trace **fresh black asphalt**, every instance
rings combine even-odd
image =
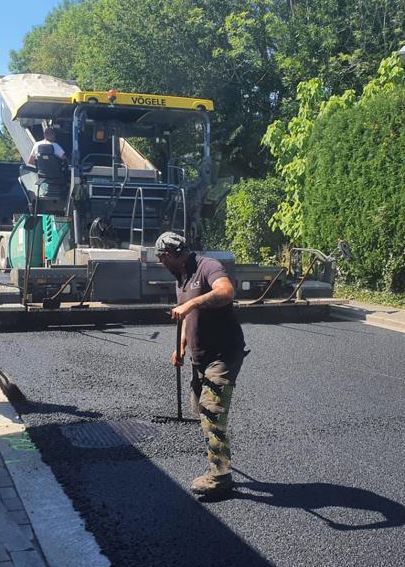
[[[175,329],[174,325],[65,329],[37,332],[0,334],[1,356],[0,368],[8,373],[28,400],[16,404],[36,445],[115,567],[251,567],[262,566],[293,567],[399,567],[405,564],[405,447],[405,335],[357,323],[329,321],[315,324],[244,325],[244,332],[251,351],[243,366],[233,400],[230,429],[233,447],[236,488],[229,500],[214,502],[197,501],[187,490],[191,480],[205,470],[204,446],[197,423],[154,420],[154,415],[176,416],[175,372],[167,361],[174,347]],[[154,424],[153,436],[131,447],[81,448],[70,444],[64,425],[98,421],[114,422],[134,419]],[[186,408],[187,382],[190,369],[188,363],[183,372],[183,399]]]

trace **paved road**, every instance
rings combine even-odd
[[[247,325],[243,329],[252,352],[246,360],[235,395],[231,423],[237,486],[232,498],[222,502],[199,502],[186,491],[192,478],[204,471],[205,459],[200,431],[195,423],[151,423],[154,415],[175,415],[175,374],[166,362],[173,347],[175,331],[172,326],[67,330],[0,334],[1,368],[9,373],[30,402],[18,405],[34,441],[114,566],[175,567],[229,566],[326,567],[398,567],[405,564],[405,461],[404,442],[405,420],[405,335],[356,323],[329,322],[313,324]],[[108,422],[111,429],[124,420],[146,422],[148,437],[132,446],[111,448],[90,448],[95,439],[85,437],[84,423]]]

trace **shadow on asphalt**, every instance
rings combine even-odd
[[[294,327],[290,325],[281,323],[279,327],[295,331],[303,332],[309,334],[320,335],[330,337],[334,337],[332,336],[334,335],[323,332],[310,330],[306,327],[304,328]]]
[[[22,400],[12,400],[15,408],[19,414],[24,418],[25,415],[34,414],[64,414],[82,418],[100,418],[103,414],[99,412],[90,410],[84,411],[79,410],[77,406],[71,405],[56,404],[32,401],[28,399]]]
[[[353,323],[358,323],[358,321],[349,321],[331,317],[328,322],[335,323],[334,325],[328,325],[327,322],[314,323],[311,325],[324,329],[330,329],[335,331],[335,335],[330,336],[336,336],[336,331],[339,333],[350,333],[362,335],[372,335],[375,328],[371,327],[364,327],[360,330],[357,328],[353,330]],[[336,325],[336,323],[340,323],[340,325]]]
[[[150,334],[150,338],[146,338],[138,334],[130,333],[125,330],[121,331],[117,330],[103,329],[98,329],[94,328],[92,333],[91,331],[79,330],[75,330],[80,334],[87,337],[98,340],[111,343],[128,348],[129,344],[120,342],[111,338],[107,338],[106,336],[114,336],[132,339],[133,340],[143,342],[156,343],[156,339],[159,335],[159,331],[156,331]],[[95,330],[99,334],[93,334]]]
[[[185,490],[141,451],[134,447],[123,447],[112,449],[83,449],[72,446],[62,434],[59,425],[29,427],[29,434],[41,452],[43,460],[47,463],[84,520],[87,528],[94,534],[102,550],[108,557],[114,567],[275,567],[273,561],[264,557]]]
[[[248,482],[235,482],[234,489],[229,497],[235,499],[248,500],[261,503],[266,503],[274,507],[299,508],[318,518],[326,523],[331,528],[342,531],[365,530],[372,530],[386,528],[398,527],[405,524],[405,507],[399,503],[370,491],[358,488],[326,483],[308,483],[292,484],[270,483],[258,481],[238,469],[232,468],[235,472],[246,478]],[[380,514],[385,518],[384,520],[359,524],[347,524],[335,521],[315,511],[323,508],[344,508],[348,510],[357,510]],[[240,488],[248,491],[240,492]]]

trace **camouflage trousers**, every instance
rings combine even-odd
[[[235,381],[241,367],[245,355],[244,351],[238,351],[231,356],[223,357],[214,360],[205,366],[193,366],[193,377],[191,383],[191,407],[194,415],[199,417],[207,446],[209,473],[215,476],[229,474],[231,465],[231,456],[229,440],[227,432],[228,417]]]

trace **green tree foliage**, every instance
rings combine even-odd
[[[298,243],[302,233],[302,209],[303,189],[306,159],[307,143],[311,134],[315,118],[319,112],[321,102],[325,92],[322,84],[317,78],[299,84],[297,91],[297,99],[299,103],[298,114],[289,123],[286,130],[283,122],[278,120],[272,123],[268,128],[262,143],[269,148],[276,161],[276,169],[284,183],[284,198],[279,203],[277,209],[271,217],[269,223],[272,228],[279,228],[294,242]]]
[[[285,85],[290,87],[290,93],[294,90],[299,82],[318,76],[331,92],[338,94],[347,89],[354,89],[359,95],[364,84],[373,77],[382,58],[400,47],[404,40],[405,6],[403,0],[316,0],[275,0],[274,5],[280,24],[275,32],[277,39],[277,50],[275,57]]]
[[[306,184],[306,172],[308,149],[308,145],[314,126],[320,119],[329,117],[338,110],[351,107],[355,104],[362,104],[372,97],[381,92],[388,93],[397,87],[405,83],[405,73],[395,53],[381,62],[376,77],[365,86],[362,96],[356,103],[355,91],[348,89],[341,95],[327,96],[328,91],[319,79],[312,79],[299,84],[297,91],[297,100],[299,104],[297,115],[293,117],[285,129],[283,121],[276,121],[269,126],[263,140],[263,144],[268,147],[276,160],[276,169],[284,183],[284,196],[279,204],[276,212],[270,219],[269,223],[272,228],[279,228],[288,236],[293,243],[300,245],[304,226],[304,220],[302,206]]]
[[[267,261],[269,254],[269,249],[274,255],[282,243],[282,234],[278,231],[273,232],[268,225],[268,219],[274,212],[281,195],[281,184],[279,180],[273,177],[269,177],[263,180],[250,179],[241,181],[233,187],[231,194],[227,197],[226,230],[226,242],[229,249],[235,254],[237,261],[246,263]]]
[[[348,282],[355,280],[375,289],[405,290],[405,171],[403,160],[405,153],[405,87],[398,88],[369,97],[351,108],[338,111],[316,121],[308,148],[304,206],[304,239],[306,244],[328,250],[334,249],[338,239],[343,238],[350,242],[355,260],[347,265]]]
[[[0,128],[0,161],[17,161],[17,162],[21,161],[21,157],[12,140],[10,136],[7,131]]]

